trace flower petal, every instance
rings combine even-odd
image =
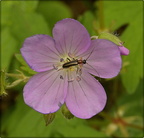
[[[76,116],[76,117],[85,119],[90,118],[95,115],[101,111],[102,111],[105,106],[107,97],[104,89],[102,86],[96,79],[86,72],[83,72],[82,77],[81,75],[81,80],[78,81],[76,80],[69,82],[68,87],[68,92],[66,98],[66,104],[71,113]]]
[[[68,87],[66,75],[63,71],[56,72],[58,71],[52,70],[50,71],[44,72],[38,73],[38,74],[33,76],[25,86],[24,89],[24,102],[37,111],[42,113],[45,114],[52,113],[58,110],[63,103],[64,103],[64,99],[66,95],[67,89],[67,85]]]
[[[73,19],[67,18],[68,19],[64,19],[56,23],[55,27],[53,29],[53,35],[56,42],[56,46],[57,48],[60,53],[65,54],[70,53],[76,55],[74,54],[80,53],[78,54],[82,53],[87,50],[87,49],[90,45],[91,42],[90,37],[85,27],[77,21]]]
[[[54,39],[47,35],[36,35],[31,37],[30,37],[25,40],[22,49],[21,47],[21,52],[24,58],[29,65],[32,69],[38,72],[46,71],[52,69],[54,63],[59,62],[60,58],[58,53],[56,49],[55,48],[55,44]]]
[[[123,46],[119,46],[120,51],[121,55],[129,55],[129,50]]]
[[[112,42],[108,40],[100,39],[95,39],[97,40],[92,40],[91,48],[85,54],[81,55],[84,59],[87,59],[87,64],[83,65],[84,68],[90,73],[101,78],[111,78],[115,76],[120,72],[121,66],[121,60],[120,51],[117,45]]]

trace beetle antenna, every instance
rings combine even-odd
[[[89,58],[93,52],[94,48],[93,49],[90,53],[86,59],[86,62],[88,58]]]
[[[91,68],[95,70],[98,75],[97,77],[101,78],[100,75],[96,69],[88,63],[87,63]]]

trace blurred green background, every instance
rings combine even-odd
[[[8,95],[6,96],[1,96],[1,109],[0,107],[1,115],[1,137],[99,137],[112,137],[116,138],[121,137],[143,137],[143,69],[143,5],[143,1],[108,1],[86,0],[81,0],[37,1],[8,1],[2,0],[1,3],[1,78],[1,92],[6,91]],[[108,98],[106,107],[102,112],[90,119],[86,120],[75,118],[69,120],[64,117],[60,110],[57,114],[53,122],[46,127],[43,115],[33,110],[24,103],[22,95],[23,91],[23,87],[25,84],[24,80],[18,81],[18,77],[8,76],[7,73],[10,73],[22,75],[17,69],[24,73],[27,76],[34,74],[25,64],[18,61],[22,60],[15,54],[19,53],[25,38],[29,37],[36,34],[47,34],[52,36],[52,28],[56,22],[65,18],[73,18],[79,20],[87,29],[91,36],[96,35],[104,31],[116,34],[124,43],[125,47],[130,50],[130,55],[123,57],[123,66],[119,75],[112,79],[102,79],[100,80],[106,91]],[[14,85],[19,84],[15,87],[6,87],[11,84]]]

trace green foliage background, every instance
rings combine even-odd
[[[1,6],[1,69],[11,73],[17,73],[16,69],[23,71],[23,73],[30,76],[36,73],[27,67],[19,53],[25,38],[37,34],[47,34],[52,36],[52,29],[55,23],[60,20],[66,18],[74,18],[80,21],[87,29],[91,35],[98,35],[98,33],[106,30],[112,33],[117,32],[121,40],[125,42],[124,44],[130,51],[130,55],[123,57],[123,68],[118,76],[109,80],[100,80],[106,90],[108,97],[107,104],[103,112],[88,120],[84,120],[76,118],[69,120],[65,119],[60,110],[56,115],[56,117],[52,123],[46,127],[43,116],[26,105],[23,100],[22,94],[24,82],[19,84],[18,86],[11,89],[6,89],[8,96],[4,97],[1,97],[1,111],[2,115],[1,120],[1,136],[4,137],[99,137],[143,137],[143,70],[143,1],[85,1],[81,0],[77,1],[36,1],[7,1],[3,0],[0,2]],[[7,84],[15,80],[7,76],[6,81]],[[1,86],[3,82],[1,79]]]

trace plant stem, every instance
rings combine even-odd
[[[104,25],[104,19],[103,6],[103,0],[99,0],[98,3],[98,17],[100,25],[100,30],[103,30],[105,28]]]
[[[16,74],[10,73],[6,73],[6,76],[10,77],[19,78],[23,75],[20,74]]]
[[[126,126],[138,129],[143,130],[144,130],[144,128],[141,126],[140,126],[133,124],[126,123]]]

